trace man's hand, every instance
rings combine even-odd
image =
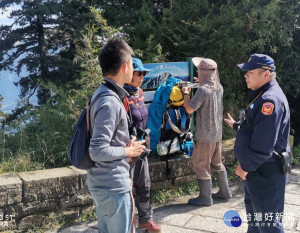
[[[189,94],[191,89],[192,88],[182,87],[181,91],[182,91],[184,98],[184,107],[186,111],[189,114],[191,114],[195,111],[189,106],[188,101],[190,100],[190,96]],[[188,95],[185,95],[185,93],[188,94]]]
[[[147,141],[144,140],[140,141],[136,141],[136,137],[133,137],[130,141],[126,148],[125,149],[125,156],[131,157],[135,157],[140,156],[145,149],[146,148],[143,144]]]
[[[231,128],[233,128],[233,124],[236,122],[229,113],[227,113],[227,117],[229,118],[223,120],[226,122]]]
[[[248,172],[245,171],[241,168],[240,163],[237,167],[235,172],[237,176],[239,176],[242,180],[246,180],[246,175],[247,177]]]
[[[189,93],[191,89],[183,86],[182,89],[181,88],[183,95],[185,93]]]

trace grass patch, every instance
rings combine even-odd
[[[197,180],[195,180],[183,185],[177,186],[172,186],[171,188],[151,191],[151,197],[150,202],[153,203],[163,203],[167,201],[172,200],[179,197],[189,195],[199,191],[198,183]],[[238,162],[236,162],[230,166],[227,166],[226,168],[228,176],[228,180],[231,181],[235,181],[239,180],[239,177],[235,174],[235,170],[238,164]],[[212,182],[214,187],[218,186],[217,185],[217,181],[214,175],[213,177]]]
[[[292,152],[293,156],[292,157],[292,164],[295,165],[299,165],[300,163],[300,145],[296,145],[298,146],[294,146]]]
[[[2,174],[12,172],[22,172],[38,170],[45,169],[44,164],[40,164],[42,163],[32,161],[31,156],[30,154],[23,154],[15,157],[11,157],[6,161],[1,162],[0,165],[0,174]]]
[[[82,222],[87,221],[96,220],[96,215],[95,211],[92,211],[85,214],[82,214],[79,219],[78,222]]]
[[[151,203],[163,203],[169,200],[172,200],[179,197],[189,195],[199,190],[199,188],[196,180],[183,185],[177,186],[172,186],[171,188],[167,189],[157,190],[151,191]]]
[[[240,176],[239,178],[235,173],[236,168],[238,165],[239,164],[237,160],[236,162],[231,165],[226,167],[228,179],[228,181],[235,181],[240,180]]]

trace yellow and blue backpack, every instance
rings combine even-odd
[[[176,137],[180,145],[180,148],[183,152],[183,141],[187,133],[190,132],[190,115],[186,113],[186,112],[183,106],[184,101],[183,99],[183,95],[178,85],[182,80],[171,77],[157,89],[152,102],[149,109],[148,122],[147,126],[150,130],[150,148],[154,153],[158,154],[157,149],[157,144],[166,141],[170,142],[168,146],[168,154],[169,154],[172,142]]]

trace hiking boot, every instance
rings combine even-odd
[[[159,225],[158,226],[154,220],[150,220],[147,222],[143,223],[139,223],[138,227],[143,230],[146,230],[150,233],[162,232],[161,231],[161,227]]]

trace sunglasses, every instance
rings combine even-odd
[[[146,76],[148,72],[146,71],[135,71],[137,72],[139,77],[144,76]]]

